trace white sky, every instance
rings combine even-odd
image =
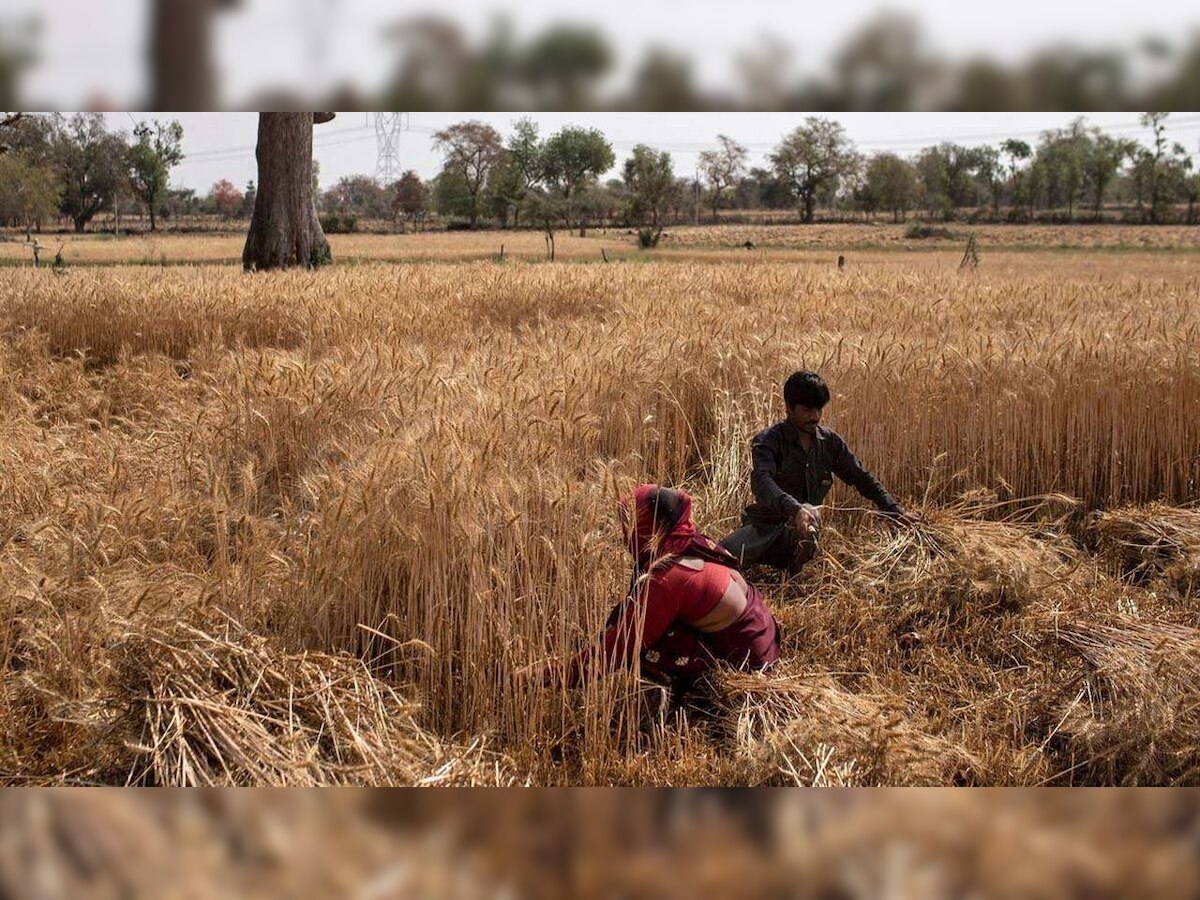
[[[693,172],[699,150],[711,146],[720,132],[732,136],[750,148],[752,165],[760,165],[781,136],[804,120],[800,113],[621,113],[530,113],[545,137],[568,123],[598,128],[612,141],[619,165],[634,145],[643,142],[671,152],[677,174],[685,175]],[[949,140],[969,145],[996,143],[1007,137],[1020,137],[1034,143],[1040,131],[1068,124],[1075,113],[839,113],[835,116],[861,151],[892,150],[907,156],[932,143]],[[178,118],[184,126],[184,148],[188,156],[173,172],[172,183],[206,193],[214,182],[225,177],[240,188],[256,176],[255,149],[257,113],[204,113],[158,114],[160,118]],[[314,156],[319,163],[321,187],[329,187],[344,175],[375,173],[376,145],[373,113],[340,113],[332,122],[315,127]],[[453,122],[479,117],[506,135],[521,113],[413,113],[400,142],[400,169],[414,168],[424,179],[437,174],[441,161],[431,146],[431,133]],[[1086,118],[1114,134],[1146,140],[1148,132],[1138,124],[1138,113],[1097,113]],[[1181,112],[1168,118],[1168,135],[1195,152],[1200,141],[1200,114]],[[135,122],[149,116],[141,113],[107,113],[109,128],[131,130]]]

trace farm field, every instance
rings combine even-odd
[[[1194,250],[1200,248],[1200,228],[1192,226],[1146,226],[1107,224],[1020,225],[972,224],[963,222],[927,223],[912,219],[906,224],[837,224],[741,226],[733,225],[676,227],[665,241],[664,246],[677,248],[735,246],[750,240],[759,248],[852,248],[856,247],[898,249],[944,248],[948,245],[962,245],[972,233],[982,247],[1041,250],[1054,248],[1148,250]],[[929,236],[913,238],[909,233],[910,228],[924,228],[935,232]]]
[[[908,225],[853,225],[685,226],[668,229],[654,254],[638,252],[634,236],[626,228],[590,229],[584,238],[567,231],[556,232],[556,259],[601,262],[601,249],[612,259],[679,261],[722,261],[737,262],[828,260],[831,253],[890,253],[909,251],[959,254],[972,233],[983,253],[1087,251],[1187,253],[1200,249],[1200,228],[1181,226],[1072,225],[1068,226],[974,225],[953,223],[928,227],[947,230],[951,237],[906,238]],[[548,252],[542,232],[521,230],[485,230],[470,232],[329,235],[329,239],[336,262],[387,261],[391,262],[491,260],[504,247],[505,256],[526,261],[545,261]],[[118,238],[105,234],[49,234],[38,236],[44,265],[61,249],[66,265],[112,265],[233,264],[240,263],[245,235],[238,233],[133,235]],[[22,233],[8,232],[0,242],[0,265],[30,265],[33,257]],[[743,246],[748,240],[756,244],[752,250]]]
[[[737,251],[738,227],[713,235],[676,228],[662,250],[604,266],[596,257],[615,235],[560,239],[555,265],[523,262],[545,252],[539,233],[331,237],[337,266],[312,272],[243,275],[240,237],[169,237],[140,243],[89,238],[70,245],[69,260],[111,266],[0,270],[0,718],[0,781],[5,783],[288,784],[816,784],[881,785],[1195,784],[1200,782],[1200,273],[1190,252],[1025,252],[987,244],[979,271],[958,271],[961,244],[918,255],[862,248],[839,273],[829,252],[779,238],[779,250]],[[629,577],[614,502],[640,480],[682,485],[695,496],[700,529],[718,538],[733,528],[748,496],[748,437],[781,415],[780,380],[801,366],[821,370],[834,392],[827,419],[895,494],[927,517],[914,531],[885,530],[843,485],[835,490],[820,554],[794,581],[754,572],[784,630],[784,660],[769,676],[726,675],[683,713],[654,718],[634,674],[597,679],[579,692],[519,680],[518,668],[591,642]],[[1153,239],[1191,251],[1195,230],[1156,228]],[[514,259],[483,260],[501,239]]]

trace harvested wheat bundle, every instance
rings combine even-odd
[[[1066,545],[1038,541],[1027,528],[1012,523],[962,518],[953,510],[931,511],[926,519],[915,527],[882,537],[858,550],[847,546],[854,584],[898,596],[928,596],[931,592],[946,603],[949,611],[1005,612],[1018,610],[1047,589],[1064,581],[1075,568]]]
[[[1195,595],[1200,586],[1200,509],[1173,507],[1159,503],[1142,506],[1131,506],[1097,513],[1088,524],[1088,536],[1103,559],[1123,575],[1139,582],[1148,582],[1160,577],[1173,586],[1184,596]]]
[[[132,784],[183,785],[375,785],[494,784],[509,781],[500,760],[484,750],[479,740],[464,748],[446,745],[416,722],[417,705],[374,676],[360,660],[348,656],[282,652],[270,640],[244,631],[231,621],[219,633],[184,624],[129,632],[114,649],[117,696],[128,698],[114,729],[129,736],[126,745],[132,755],[127,781]]]
[[[784,609],[785,626],[812,627],[814,617],[824,621],[820,611],[836,605],[843,609],[837,621],[824,622],[830,640],[842,640],[849,631],[855,631],[854,646],[841,646],[850,652],[864,640],[875,641],[874,649],[882,653],[897,645],[904,654],[921,647],[977,647],[983,654],[994,648],[998,628],[1017,627],[1028,619],[1027,610],[1054,614],[1091,594],[1078,589],[1092,577],[1074,549],[1061,539],[1035,537],[1033,526],[963,517],[958,510],[929,510],[925,519],[914,527],[896,532],[866,529],[846,537],[831,530],[822,542],[823,552],[802,589],[812,601],[794,612]],[[830,658],[828,665],[841,665]]]
[[[954,743],[924,731],[907,717],[903,705],[891,697],[846,691],[827,674],[790,674],[784,671],[762,675],[724,671],[715,676],[719,726],[748,766],[748,780],[754,784],[823,785],[941,785],[970,782],[978,764],[971,754]]]
[[[1200,784],[1200,629],[1124,618],[1114,623],[1079,622],[1061,630],[1059,637],[1082,656],[1089,670],[1074,696],[1066,701],[1058,731],[1067,741],[1070,766],[1065,775],[1077,770],[1087,782],[1106,784]]]

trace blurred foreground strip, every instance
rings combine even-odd
[[[477,897],[721,897],[906,898],[1195,897],[1200,889],[1200,807],[1194,792],[1111,792],[896,790],[817,792],[548,790],[475,792],[340,791],[138,792],[16,789],[0,795],[0,894],[11,898],[148,896]]]

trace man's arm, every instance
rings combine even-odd
[[[840,436],[835,436],[835,445],[832,460],[833,471],[841,480],[855,488],[861,495],[890,517],[899,519],[906,516],[905,510],[870,471],[866,470],[856,456]]]
[[[751,442],[752,471],[751,478],[751,487],[755,499],[767,509],[774,509],[788,518],[794,518],[803,504],[780,487],[774,477],[778,469],[778,455],[767,436],[763,433],[754,437]]]

